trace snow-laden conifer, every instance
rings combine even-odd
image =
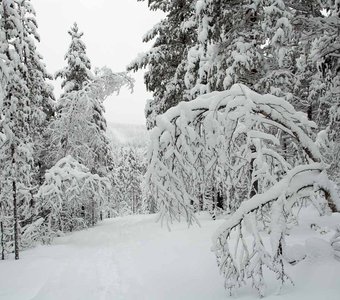
[[[86,54],[86,44],[82,41],[83,33],[79,31],[77,23],[74,23],[70,30],[68,32],[71,38],[71,42],[69,46],[68,50],[64,57],[67,64],[64,68],[55,73],[55,77],[63,80],[61,84],[62,88],[64,89],[64,93],[81,90],[85,84],[89,82],[93,79],[93,75],[91,71],[91,63],[89,59]]]
[[[47,151],[44,152],[44,159],[51,171],[63,158],[71,157],[85,167],[93,174],[107,179],[113,168],[113,163],[112,152],[109,141],[106,135],[106,121],[104,115],[105,110],[103,104],[104,100],[113,93],[119,93],[120,89],[125,86],[132,90],[134,81],[125,73],[113,73],[109,68],[105,67],[100,69],[95,69],[95,74],[90,77],[83,76],[75,77],[65,77],[63,84],[64,86],[77,86],[73,89],[65,89],[65,93],[61,96],[57,103],[57,110],[54,117],[47,128],[44,133],[47,141],[46,145]],[[95,196],[95,190],[92,194],[88,193],[83,196],[88,198],[82,201],[88,201],[91,205],[84,207],[91,210],[91,223],[85,223],[93,226],[104,214],[109,206],[106,200],[104,204],[102,200]],[[67,206],[58,208],[63,210],[63,214],[68,214],[69,217],[81,214],[79,204],[77,210]],[[77,66],[70,63],[68,67],[70,74],[78,74]],[[51,209],[49,218],[55,218],[61,211]],[[61,230],[73,230],[82,226],[64,226]],[[41,198],[44,198],[45,193],[41,193]],[[44,185],[48,184],[45,179]],[[92,71],[87,69],[88,73]],[[87,67],[91,67],[88,63]]]
[[[140,69],[147,68],[144,78],[147,90],[153,93],[153,99],[151,104],[146,109],[147,127],[152,128],[155,124],[155,116],[164,112],[171,107],[175,106],[178,102],[186,98],[184,78],[185,71],[184,67],[186,62],[187,52],[192,42],[195,35],[195,23],[193,22],[195,1],[159,1],[149,1],[148,6],[153,10],[160,10],[166,13],[166,17],[145,34],[143,41],[148,42],[154,40],[151,51],[141,54],[128,66],[128,70],[132,70],[136,71]]]
[[[25,242],[25,231],[31,229],[25,220],[29,220],[35,210],[33,195],[33,146],[30,128],[30,122],[32,118],[32,110],[28,80],[29,75],[29,67],[26,62],[27,54],[35,38],[34,29],[33,11],[29,1],[6,0],[1,2],[0,8],[1,48],[2,84],[3,97],[1,105],[1,124],[0,130],[2,135],[0,148],[1,170],[1,185],[0,189],[1,203],[1,226],[2,242],[2,252],[14,252],[15,259],[19,259],[19,250]]]
[[[45,82],[49,77],[41,60],[41,56],[37,53],[35,44],[39,39],[34,9],[29,0],[23,1],[2,1],[1,6],[1,26],[2,30],[1,67],[2,88],[1,119],[1,162],[4,167],[0,172],[4,179],[1,183],[1,205],[2,257],[7,252],[14,250],[17,259],[19,249],[31,246],[39,237],[38,231],[41,220],[39,213],[40,207],[35,198],[39,177],[37,167],[39,161],[34,152],[38,145],[41,131],[46,124],[47,114],[51,114],[53,97],[52,90]]]
[[[340,9],[338,1],[324,1],[324,13],[322,17],[310,20],[303,25],[310,27],[311,34],[307,35],[309,43],[311,44],[310,51],[310,58],[309,62],[313,67],[315,71],[311,76],[310,85],[310,96],[313,106],[313,115],[320,125],[321,129],[325,129],[319,135],[320,146],[322,147],[325,161],[331,165],[329,172],[333,180],[339,185],[340,179],[339,166],[340,144],[339,128],[340,112],[339,106],[340,96],[340,37],[339,33],[340,29]]]
[[[114,167],[110,175],[111,182],[113,187],[112,192],[115,196],[110,205],[111,210],[114,214],[122,216],[126,215],[147,213],[154,209],[148,199],[144,197],[143,188],[143,181],[146,170],[146,149],[137,147],[128,146],[113,148],[114,163]]]

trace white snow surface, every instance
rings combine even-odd
[[[56,239],[53,245],[37,247],[21,253],[21,258],[18,262],[11,259],[0,262],[0,300],[6,300],[117,300],[123,299],[174,300],[180,299],[187,300],[258,299],[256,291],[249,288],[240,289],[235,296],[229,297],[223,286],[223,278],[219,274],[214,255],[211,251],[211,237],[216,229],[222,224],[223,220],[212,221],[208,215],[202,214],[198,216],[201,227],[195,226],[188,229],[186,223],[173,224],[171,232],[155,223],[156,215],[123,217],[104,221],[94,228],[70,234]],[[310,222],[316,223],[323,228],[333,227],[340,222],[340,214],[333,215],[320,218],[310,214],[296,232],[299,238],[296,242],[302,244],[301,251],[308,247],[317,247],[313,250],[307,249],[313,255],[288,270],[294,281],[296,286],[285,285],[280,295],[276,294],[277,283],[269,278],[266,300],[338,300],[340,293],[340,263],[333,259],[330,251],[327,256],[318,254],[319,245],[324,243],[316,240],[321,234],[310,228]]]

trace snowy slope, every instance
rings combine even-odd
[[[132,146],[143,147],[147,145],[149,141],[149,135],[144,125],[127,124],[123,124],[108,122],[107,127],[107,135],[111,142],[113,146]]]
[[[170,232],[156,224],[154,215],[148,216],[135,216],[106,220],[94,228],[58,238],[52,246],[43,246],[23,252],[20,261],[0,261],[0,300],[118,300],[122,299],[173,300],[220,300],[229,298],[223,287],[223,281],[216,266],[214,254],[210,251],[212,234],[223,221],[212,221],[206,216],[200,216],[201,227],[195,227],[188,229],[186,224],[175,224]],[[275,295],[276,283],[271,284],[269,280],[266,300],[340,300],[340,263],[328,256],[313,257],[288,270],[295,282],[296,286],[286,286],[280,296]],[[258,299],[255,290],[247,288],[238,292],[238,296],[229,299]],[[322,218],[322,225],[332,226],[340,222],[340,215]],[[307,223],[297,234],[318,235],[308,229]]]

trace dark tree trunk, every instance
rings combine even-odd
[[[222,192],[219,191],[218,188],[213,187],[211,192],[212,194],[212,201],[213,199],[212,208],[212,219],[215,220],[217,216],[216,215],[217,209],[219,209],[223,210],[224,208],[224,197],[222,193]]]
[[[217,199],[216,204],[217,208],[221,209],[222,211],[224,208],[224,197],[222,193],[221,192],[217,192],[217,197],[216,201]]]
[[[92,212],[92,226],[96,225],[95,224],[95,205],[93,197],[92,200],[92,204],[91,202],[92,206],[91,208]]]
[[[310,119],[312,122],[313,118],[313,107],[311,103],[308,107],[307,112],[307,116],[309,121]]]
[[[254,196],[258,193],[258,182],[257,180],[253,182],[250,193],[250,198],[252,198]],[[252,179],[252,177],[254,170],[254,163],[255,159],[253,158],[250,163],[250,179]],[[251,152],[254,153],[256,152],[256,149],[254,145],[251,145]]]
[[[17,188],[15,178],[13,178],[12,181],[12,187],[13,205],[13,209],[14,229],[14,246],[15,260],[19,260],[19,246],[18,225],[17,198]],[[12,163],[12,167],[14,171],[15,169],[15,148],[13,143],[11,147]]]
[[[1,250],[2,248],[1,255],[1,260],[4,260],[5,258],[5,251],[4,247],[5,249],[4,240],[4,227],[3,222],[0,222],[1,238]]]
[[[204,205],[204,195],[201,193],[199,197],[199,211],[203,211]]]
[[[334,213],[339,212],[337,207],[331,196],[330,192],[326,191],[324,191],[326,200],[329,208],[330,208],[331,212]]]
[[[12,182],[13,201],[13,209],[14,227],[14,246],[15,260],[18,260],[19,258],[19,245],[18,226],[18,222],[17,203],[17,192],[16,183],[14,179]]]

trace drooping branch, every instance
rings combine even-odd
[[[270,95],[261,95],[240,84],[236,84],[229,91],[209,93],[189,102],[182,102],[178,105],[157,118],[157,125],[152,134],[149,159],[150,165],[146,180],[152,191],[151,195],[157,195],[159,202],[181,203],[176,213],[190,216],[191,206],[195,196],[186,186],[195,185],[193,176],[184,174],[206,174],[212,178],[218,177],[218,181],[228,190],[227,177],[236,175],[236,169],[246,173],[252,156],[257,155],[259,148],[252,154],[248,148],[258,140],[262,159],[269,163],[271,157],[280,163],[283,174],[292,167],[290,163],[277,150],[280,145],[273,145],[278,142],[276,136],[281,132],[287,134],[300,153],[302,160],[305,156],[309,162],[321,162],[321,154],[308,135],[309,131],[315,127],[315,123],[309,121],[305,115],[295,111],[293,107],[283,99]],[[206,179],[202,178],[198,185],[205,184]],[[170,206],[164,205],[165,210]],[[268,153],[276,153],[270,156]],[[245,180],[243,177],[237,180]],[[221,175],[224,171],[226,176]],[[168,211],[162,215],[166,216]]]
[[[319,191],[323,191],[331,212],[339,210],[337,197],[326,174],[326,166],[322,161],[320,153],[309,134],[315,126],[304,113],[297,112],[286,100],[270,95],[261,95],[238,83],[228,91],[209,93],[190,102],[183,102],[157,118],[157,124],[152,133],[149,155],[150,162],[146,177],[150,195],[160,204],[161,218],[171,221],[184,216],[190,225],[195,219],[194,212],[205,190],[221,189],[227,196],[228,206],[233,215],[215,234],[215,250],[220,270],[224,274],[226,287],[231,290],[242,285],[250,278],[254,287],[263,295],[264,287],[263,266],[275,272],[281,283],[290,280],[284,269],[285,243],[285,236],[287,232],[287,217],[293,215],[292,209],[297,201]],[[271,252],[267,247],[260,232],[259,220],[266,226],[263,215],[271,220],[271,235],[272,247]]]

